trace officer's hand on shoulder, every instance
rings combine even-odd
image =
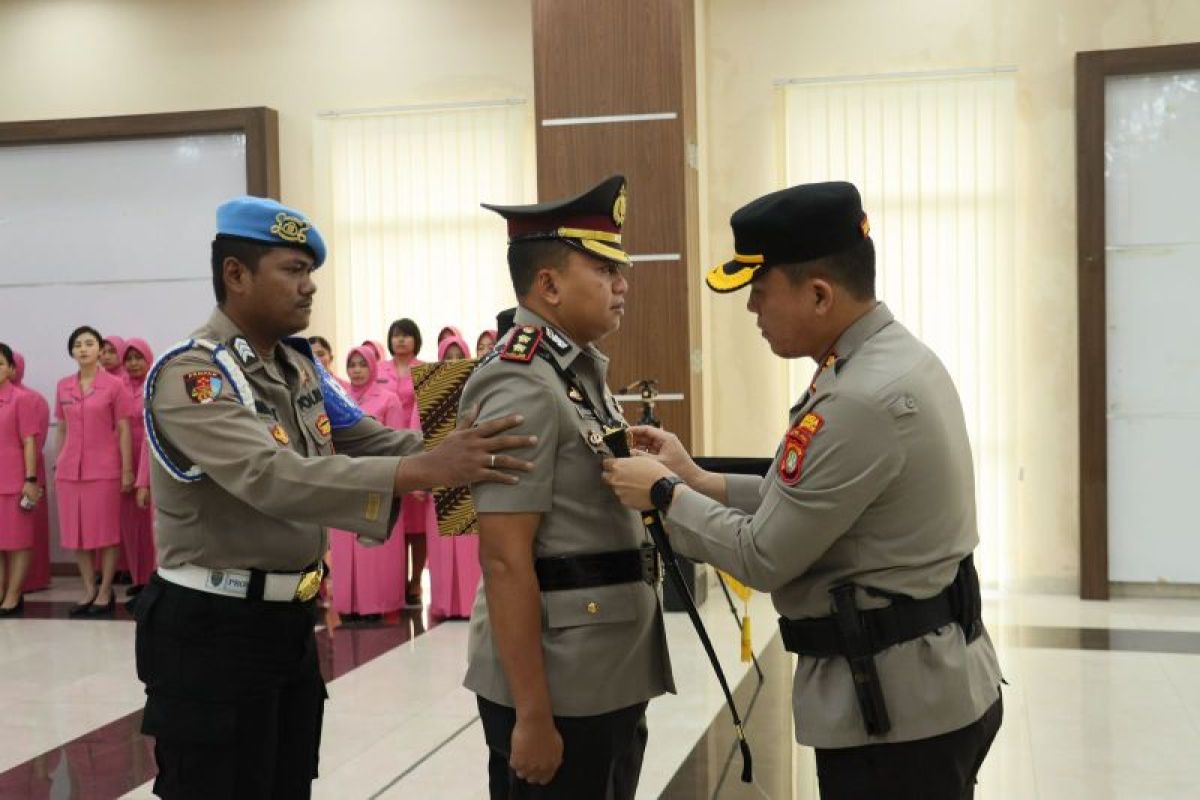
[[[466,485],[472,483],[493,482],[515,484],[520,481],[513,471],[530,471],[534,464],[503,452],[537,445],[537,436],[500,434],[521,424],[525,419],[520,415],[511,415],[476,425],[477,407],[461,415],[457,428],[440,444],[428,452],[405,459],[397,476],[397,489],[401,491]]]

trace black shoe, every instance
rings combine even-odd
[[[114,584],[119,584],[123,585],[132,583],[132,576],[127,570],[120,570],[115,573],[113,580]]]
[[[420,594],[406,594],[405,601],[407,608],[422,608],[422,598]]]
[[[144,587],[142,584],[133,584],[126,589],[124,593],[127,598],[136,597],[141,592]]]
[[[382,614],[376,613],[369,614],[365,614],[361,616],[361,620],[365,622],[372,623],[379,622],[383,619]]]
[[[102,605],[94,602],[88,606],[86,616],[101,616],[113,614],[115,607],[115,596],[110,596],[108,603]]]
[[[89,610],[91,607],[98,594],[98,590],[89,601],[73,606],[68,615],[73,618],[85,616],[89,614]]]
[[[22,593],[17,604],[11,608],[7,609],[0,608],[0,618],[11,617],[17,616],[23,613],[24,607],[24,597]]]

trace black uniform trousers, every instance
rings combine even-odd
[[[314,632],[314,605],[240,600],[180,587],[155,576],[135,602],[137,675],[146,687],[147,698],[141,732],[154,738],[158,772],[154,793],[167,800],[309,799],[312,783],[317,771],[325,689],[319,670]]]
[[[489,753],[489,788],[491,800],[634,800],[648,735],[645,719],[646,701],[602,715],[579,717],[554,717],[554,723],[563,741],[563,761],[551,782],[545,785],[534,785],[519,779],[509,766],[511,736],[515,723],[515,709],[478,697],[480,716]]]
[[[1000,727],[1003,715],[1002,699],[998,699],[977,721],[963,728],[939,736],[907,742],[870,745],[840,749],[816,749],[816,763],[822,800],[876,800],[883,797],[892,800],[972,800],[978,772]]]

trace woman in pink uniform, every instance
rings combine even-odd
[[[148,582],[156,566],[156,559],[152,523],[152,510],[139,505],[133,492],[121,497],[121,526],[123,550],[132,585],[127,588],[126,596],[136,596]],[[129,419],[131,451],[135,458],[139,458],[146,435],[142,415],[142,392],[147,374],[155,356],[146,341],[139,338],[130,338],[124,342],[121,361],[125,371],[130,414]]]
[[[102,340],[99,362],[101,367],[110,375],[125,381],[126,375],[122,361],[121,354],[125,346],[125,341],[122,337],[109,335]]]
[[[483,330],[477,339],[476,348],[476,359],[482,359],[493,351],[498,338],[497,330]]]
[[[311,346],[313,353],[328,373],[346,390],[350,391],[350,382],[337,375],[333,363],[334,352],[328,340],[321,336],[309,336],[308,340]]]
[[[476,531],[453,536],[441,536],[435,527],[428,532],[427,541],[431,586],[430,617],[435,618],[464,619],[469,618],[482,573],[479,558],[479,539]],[[468,357],[470,350],[462,336],[450,335],[439,343],[439,361],[457,360]]]
[[[336,529],[331,531],[330,541],[333,572],[333,607],[339,614],[353,618],[363,616],[370,618],[402,608],[405,603],[406,550],[400,521],[385,544],[368,548],[358,544],[356,534]],[[380,364],[369,347],[362,346],[352,349],[347,359],[347,373],[350,379],[352,397],[362,410],[386,426],[397,428],[403,427],[399,400],[395,394],[376,383]]]
[[[37,482],[43,493],[43,501],[38,503],[32,513],[34,518],[34,544],[30,564],[25,576],[24,593],[33,592],[49,588],[51,579],[49,536],[49,501],[44,498],[48,484],[44,450],[50,427],[50,405],[42,394],[24,385],[25,360],[19,352],[13,352],[15,372],[12,383],[24,393],[24,400],[31,406],[37,427],[37,466],[36,470]]]
[[[23,610],[23,586],[34,542],[34,519],[32,511],[41,498],[41,491],[36,475],[37,425],[33,407],[24,397],[24,392],[14,384],[15,358],[8,345],[0,343],[0,617],[14,616]]]
[[[129,428],[129,402],[124,383],[99,367],[100,335],[92,328],[83,326],[69,336],[69,350],[79,366],[79,371],[60,380],[56,389],[55,409],[58,426],[58,449],[55,484],[62,547],[75,550],[76,560],[83,583],[84,601],[74,607],[71,616],[108,614],[115,608],[112,585],[120,542],[120,494],[132,491],[135,478]],[[93,552],[100,554],[101,580],[97,588]]]
[[[396,377],[398,394],[406,429],[421,430],[421,425],[410,368],[424,363],[417,358],[422,346],[421,330],[412,319],[403,318],[391,322],[387,336],[388,350],[391,355],[390,370]],[[406,496],[402,505],[402,522],[411,556],[409,563],[411,568],[406,587],[406,601],[409,606],[420,606],[422,597],[421,581],[427,558],[426,547],[426,531],[436,531],[436,512],[431,495],[422,492]]]

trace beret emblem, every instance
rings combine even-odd
[[[275,218],[275,223],[270,230],[272,234],[288,242],[303,244],[307,242],[307,232],[310,226],[307,221],[280,211]]]

